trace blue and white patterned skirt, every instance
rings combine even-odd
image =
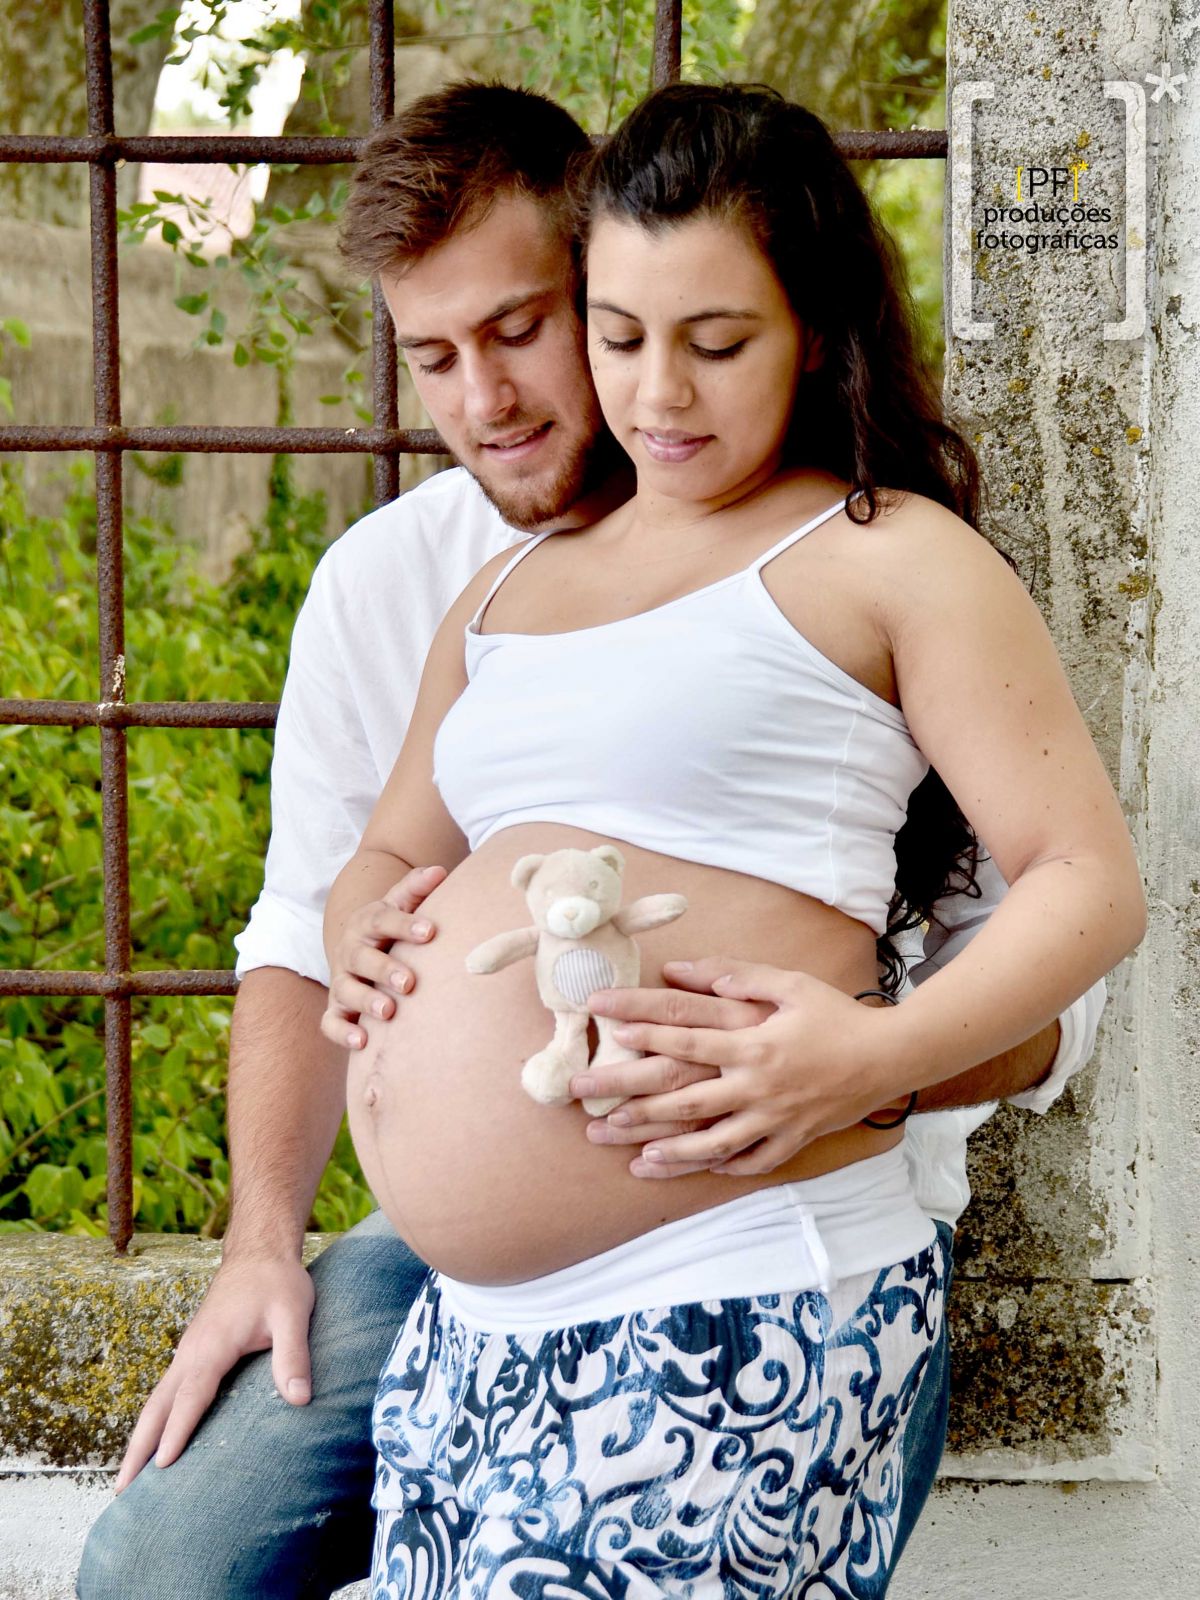
[[[902,1489],[898,1444],[940,1327],[948,1261],[937,1242],[905,1262],[841,1281],[829,1294],[815,1290],[677,1305],[534,1334],[492,1333],[464,1325],[443,1306],[434,1273],[415,1302],[383,1372],[374,1412],[377,1523],[372,1600],[619,1600],[802,1597],[806,1600],[876,1600],[883,1595]]]

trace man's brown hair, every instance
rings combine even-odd
[[[457,82],[418,99],[371,135],[361,153],[341,225],[340,248],[346,263],[363,277],[407,266],[448,239],[463,223],[473,227],[485,219],[497,199],[506,195],[527,196],[546,204],[555,226],[567,230],[571,224],[566,194],[568,172],[590,145],[586,134],[566,111],[541,95],[496,83]]]

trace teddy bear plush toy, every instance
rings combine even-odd
[[[671,923],[687,910],[687,900],[677,893],[646,896],[621,909],[623,857],[614,846],[605,844],[588,851],[572,848],[523,856],[512,869],[511,884],[524,892],[534,925],[496,935],[471,951],[465,962],[470,973],[489,974],[533,955],[539,996],[555,1018],[553,1041],[523,1064],[521,1083],[531,1097],[542,1104],[564,1104],[570,1100],[569,1079],[589,1065],[587,998],[601,988],[637,986],[640,974],[640,950],[631,935]],[[598,1045],[591,1065],[601,1066],[638,1058],[639,1053],[621,1046],[612,1038],[613,1020],[597,1016]],[[624,1097],[583,1099],[583,1107],[590,1115],[604,1115]]]

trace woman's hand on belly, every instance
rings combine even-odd
[[[908,1095],[908,1085],[892,1081],[875,1018],[840,991],[808,975],[724,958],[709,958],[700,962],[667,964],[663,975],[676,988],[609,990],[590,998],[597,1013],[622,1020],[619,1041],[648,1053],[635,1063],[592,1070],[571,1083],[575,1094],[632,1097],[607,1117],[588,1125],[592,1143],[645,1146],[629,1167],[638,1177],[674,1177],[706,1169],[742,1177],[770,1173],[818,1137],[848,1128]]]

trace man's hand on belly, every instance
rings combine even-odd
[[[589,998],[589,1010],[624,1021],[619,1041],[647,1053],[640,1062],[594,1069],[571,1080],[573,1095],[632,1096],[608,1117],[587,1125],[591,1142],[645,1146],[629,1168],[638,1177],[671,1177],[707,1170],[743,1177],[769,1173],[818,1137],[854,1125],[886,1103],[890,1094],[871,1081],[842,1087],[814,1081],[809,1069],[814,1053],[813,1019],[801,1001],[814,983],[840,1009],[855,1002],[808,976],[714,957],[696,963],[666,963],[662,974],[674,988],[607,990]],[[714,994],[713,988],[725,975],[759,974],[758,994],[751,998]]]
[[[328,1003],[321,1021],[321,1032],[332,1042],[354,1051],[366,1048],[367,1033],[358,1020],[364,1014],[388,1021],[396,1011],[396,997],[410,993],[416,981],[413,971],[394,955],[395,943],[426,944],[437,932],[429,917],[414,917],[423,900],[446,878],[445,869],[439,866],[413,868],[379,900],[363,905],[346,924],[342,935],[341,970],[331,973]]]

